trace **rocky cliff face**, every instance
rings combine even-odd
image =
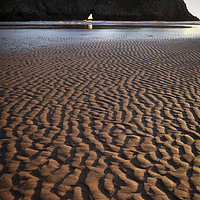
[[[0,21],[27,20],[77,20],[86,19],[92,12],[94,19],[99,20],[163,20],[174,21],[195,20],[199,20],[193,16],[189,13],[183,0],[33,0],[0,0],[2,1],[0,9]]]
[[[162,20],[177,21],[192,20],[196,20],[196,18],[189,13],[183,0],[124,0],[126,1],[120,0],[115,0],[101,1],[99,0],[97,4],[95,5],[94,10],[94,14],[93,14],[95,19],[121,20]]]

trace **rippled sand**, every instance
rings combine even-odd
[[[33,48],[20,49],[20,46],[32,39],[25,36],[24,43],[17,42],[10,46],[9,42],[4,42],[8,51],[1,51],[1,71],[0,75],[1,93],[0,146],[1,150],[0,165],[0,199],[4,200],[17,199],[53,200],[62,199],[86,200],[93,199],[134,199],[138,200],[143,199],[191,199],[200,200],[200,38],[155,38],[149,34],[146,39],[140,39],[127,37],[122,34],[115,37],[103,37],[100,32],[99,37],[92,39],[83,35],[55,41],[50,38],[41,37],[36,39],[40,45]]]

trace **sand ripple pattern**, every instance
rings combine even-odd
[[[172,199],[200,199],[200,40],[191,38],[179,39],[165,39],[131,40],[125,37],[121,39],[105,40],[64,41],[56,46],[46,47],[30,51],[1,54],[1,116],[0,127],[1,133],[0,148],[1,154],[0,163],[0,199],[4,200],[17,199],[53,200],[62,199],[86,200],[119,199],[123,200],[128,199]]]

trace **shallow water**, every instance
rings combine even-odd
[[[200,26],[200,21],[185,21],[179,22],[159,21],[105,21],[81,20],[74,20],[72,21],[16,21],[0,22],[0,28],[3,28],[3,26],[6,26],[6,28],[12,28],[12,26],[19,26],[17,27],[26,26],[24,27],[33,26],[40,26],[40,28],[44,27],[59,26],[57,27],[62,26],[60,27],[66,26],[66,28],[71,25],[87,25],[91,24],[93,25],[116,26],[116,25],[123,26],[175,26],[173,27],[182,26],[190,27],[193,26]],[[95,27],[98,28],[98,26]]]
[[[36,48],[43,46],[50,45],[56,45],[63,42],[83,42],[86,40],[98,41],[102,40],[114,40],[123,39],[127,40],[144,39],[150,40],[155,39],[160,39],[193,38],[200,37],[200,22],[124,22],[116,21],[118,22],[106,21],[78,21],[56,22],[41,22],[0,22],[0,52],[11,51],[15,51]]]

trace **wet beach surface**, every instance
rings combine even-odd
[[[161,28],[95,29],[9,29],[0,29],[0,56],[1,60],[0,81],[0,101],[1,105],[0,132],[0,199],[6,200],[13,199],[76,199],[148,199],[200,199],[200,58],[200,35],[196,28]]]

